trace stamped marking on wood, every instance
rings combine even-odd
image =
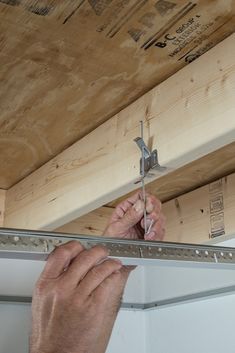
[[[210,207],[210,222],[211,230],[210,237],[213,238],[220,236],[225,234],[224,210],[224,206],[223,187],[223,180],[221,179],[209,185]]]

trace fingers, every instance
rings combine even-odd
[[[53,279],[57,278],[62,274],[64,273],[64,269],[66,269],[70,263],[78,254],[84,250],[84,247],[77,241],[71,241],[67,243],[56,248],[55,249],[49,256],[44,269],[41,275],[41,278]]]
[[[153,241],[161,240],[159,241],[163,240],[165,233],[165,216],[162,214],[160,214],[159,218],[156,222],[155,220],[149,232],[144,236],[145,240],[155,240]]]
[[[108,254],[108,250],[104,247],[98,246],[96,246],[92,248],[91,249],[82,251],[73,261],[64,274],[62,279],[64,284],[67,285],[71,286],[75,288],[88,272],[90,270],[99,263],[100,263],[106,259],[107,259]]]
[[[161,206],[161,201],[157,199],[154,195],[147,194],[146,197],[146,209],[147,213],[151,214],[151,213],[155,211],[156,212],[161,212],[162,204]]]
[[[125,229],[129,229],[134,226],[140,221],[143,216],[144,212],[144,203],[142,200],[138,200],[124,215],[122,219],[119,221],[127,228]]]
[[[104,233],[105,236],[113,237],[125,237],[128,231],[140,221],[143,216],[144,212],[144,202],[139,199],[139,193],[136,193],[130,202],[127,200],[120,204],[115,210],[108,226],[105,230]]]
[[[161,213],[160,212],[156,212],[154,211],[149,214],[147,214],[147,219],[146,223],[147,227],[148,230],[151,225],[151,229],[153,225],[153,221],[154,223],[156,222],[160,219],[161,215]],[[144,228],[144,218],[143,220],[142,218],[141,223],[142,228]]]
[[[112,221],[116,221],[122,218],[127,211],[128,210],[139,200],[141,199],[141,193],[140,191],[136,192],[136,193],[120,203],[116,208],[112,216]]]
[[[110,222],[108,226],[104,232],[104,235],[108,236],[127,237],[144,238],[147,240],[162,240],[164,236],[165,232],[165,218],[161,211],[161,202],[154,196],[146,193],[146,200],[147,222],[147,228],[148,230],[151,223],[151,229],[148,234],[144,234],[144,221],[143,217],[144,213],[144,203],[142,193],[142,191],[139,191],[130,197],[126,200],[120,203],[116,208],[111,218]],[[129,231],[132,230],[132,233]]]
[[[161,202],[155,196],[147,194],[146,201],[146,210],[148,214],[147,217],[147,228],[151,230],[144,236],[145,240],[163,240],[165,233],[165,217],[161,211]],[[141,221],[141,225],[144,229],[144,220]],[[151,229],[149,228],[151,225]]]
[[[120,261],[116,260],[105,260],[104,262],[92,268],[86,275],[83,279],[78,286],[78,289],[80,293],[84,296],[88,296],[108,277],[113,273],[121,269],[122,265]]]
[[[122,297],[126,283],[128,279],[130,271],[126,267],[122,267],[121,270],[119,270],[113,273],[104,280],[97,288],[93,293],[93,294],[96,298],[98,301],[113,302],[113,309],[117,312],[120,306]]]

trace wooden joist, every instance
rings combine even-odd
[[[220,239],[231,235],[235,235],[235,174],[232,174],[227,177],[225,177],[198,189],[194,191],[181,196],[164,204],[163,210],[167,218],[167,224],[166,241],[196,243],[203,243],[216,238]]]
[[[146,190],[150,193],[156,194],[157,197],[163,202],[167,202],[195,189],[210,183],[235,172],[235,142],[230,144],[205,156],[162,177],[157,179],[146,186]],[[106,206],[110,207],[114,207],[129,195],[124,195],[124,196],[111,202]]]
[[[6,191],[1,189],[0,190],[0,226],[3,226],[4,221],[5,205],[5,201]]]
[[[166,232],[165,241],[193,243],[204,243],[214,239],[225,239],[235,234],[235,173],[218,180],[172,200],[163,204],[163,212],[167,218],[166,227]],[[58,231],[75,233],[79,234],[96,235],[102,235],[113,210],[112,208],[102,207],[58,229]],[[157,197],[157,191],[151,190]]]
[[[56,229],[56,231],[60,232],[69,233],[79,234],[84,235],[82,234],[89,235],[98,236],[102,235],[109,219],[111,215],[114,210],[114,208],[108,207],[102,207],[100,208],[95,210],[79,218]]]
[[[158,149],[160,163],[167,167],[166,174],[234,141],[235,137],[235,103],[234,99],[235,85],[235,35],[232,35],[190,65],[184,68],[119,113],[26,178],[8,190],[6,201],[5,226],[10,227],[41,229],[54,229],[107,203],[139,187],[136,183],[139,177],[139,163],[140,153],[133,141],[139,134],[139,120],[145,120],[145,140],[154,147]],[[149,181],[159,178],[162,174],[156,173]]]
[[[0,152],[1,156],[0,173],[0,189],[8,189],[113,116],[122,109],[164,80],[216,45],[235,31],[235,11],[234,0],[202,0],[198,1],[180,0],[63,0],[0,0]]]

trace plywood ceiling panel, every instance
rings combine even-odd
[[[0,0],[0,150],[1,161],[0,168],[0,188],[7,189],[77,140],[81,138],[145,92],[199,56],[232,33],[235,29],[234,14],[235,1],[204,0],[198,1],[174,0],[169,1],[163,0],[82,0],[78,1],[46,0],[42,1],[22,0]]]

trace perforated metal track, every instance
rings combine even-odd
[[[72,240],[80,241],[86,249],[98,245],[104,246],[109,249],[109,256],[121,259],[124,264],[136,265],[140,264],[145,265],[149,264],[154,265],[163,265],[186,266],[190,265],[194,266],[198,266],[227,268],[232,266],[235,270],[235,249],[233,248],[200,245],[171,243],[167,242],[156,242],[133,240],[129,240],[68,234],[52,232],[46,232],[0,228],[0,257],[11,258],[17,258],[45,260],[54,247]]]

